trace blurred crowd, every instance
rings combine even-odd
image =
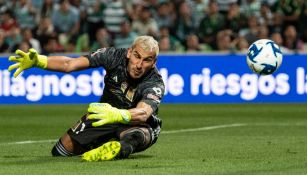
[[[283,52],[303,52],[307,42],[307,0],[268,0],[264,1],[258,0],[9,0],[0,0],[0,53],[10,53],[18,49],[26,51],[30,48],[35,48],[39,53],[47,55],[58,52],[77,53],[93,51],[102,47],[129,47],[136,36],[141,35],[152,35],[158,40],[161,52],[175,52],[184,53],[199,52],[203,53],[216,52],[236,53],[245,52],[251,43],[258,39],[269,38],[281,46]]]

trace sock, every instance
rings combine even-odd
[[[55,145],[52,150],[51,152],[53,156],[61,156],[65,157],[69,156],[73,156],[74,154],[66,150],[66,149],[63,145],[60,139]]]

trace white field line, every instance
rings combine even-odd
[[[21,145],[26,144],[41,143],[46,143],[55,142],[58,140],[54,140],[48,139],[50,140],[35,140],[37,141],[33,140],[22,141],[12,142],[4,143],[0,143],[0,145]]]
[[[245,126],[307,126],[306,124],[296,123],[297,124],[273,123],[275,124],[269,123],[255,123],[251,124],[243,123],[236,123],[232,124],[218,125],[213,126],[209,126],[197,128],[183,129],[166,131],[162,131],[161,134],[173,134],[177,133],[194,132],[209,130],[213,130],[217,129],[228,128],[238,127]],[[50,139],[46,140],[32,140],[20,141],[14,142],[0,143],[0,147],[2,145],[21,145],[25,144],[42,143],[50,143],[55,142],[58,140],[56,139]]]
[[[223,128],[237,127],[247,125],[245,124],[229,124],[227,125],[222,125],[210,126],[198,128],[185,129],[175,130],[167,131],[163,131],[160,133],[165,134],[181,133],[186,132],[194,132],[207,130],[211,130]],[[0,145],[21,145],[25,144],[42,143],[50,143],[58,141],[56,140],[51,139],[47,140],[30,140],[14,142],[2,143],[0,143]]]
[[[214,126],[210,126],[197,128],[185,129],[176,130],[166,131],[162,131],[161,134],[170,134],[177,133],[194,132],[207,130],[211,130],[225,128],[238,127],[248,125],[246,124],[240,123],[236,123],[234,124],[218,125]]]

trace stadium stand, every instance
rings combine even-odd
[[[152,35],[158,40],[162,47],[161,52],[199,52],[203,53],[212,52],[243,53],[251,43],[258,39],[269,38],[280,44],[284,52],[293,53],[306,52],[307,43],[307,1],[301,0],[272,0],[266,1],[252,0],[126,0],[16,0],[8,1],[0,0],[0,53],[12,53],[18,48],[23,50],[32,47],[37,48],[44,54],[51,54],[57,52],[70,52],[78,53],[91,51],[100,47],[127,47],[132,40],[138,35]],[[119,43],[122,38],[123,44]]]

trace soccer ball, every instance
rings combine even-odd
[[[248,49],[247,57],[246,57],[249,68],[254,72],[260,75],[267,75],[271,74],[277,70],[281,64],[283,55],[279,47],[274,41],[267,39],[262,39],[255,41]]]

